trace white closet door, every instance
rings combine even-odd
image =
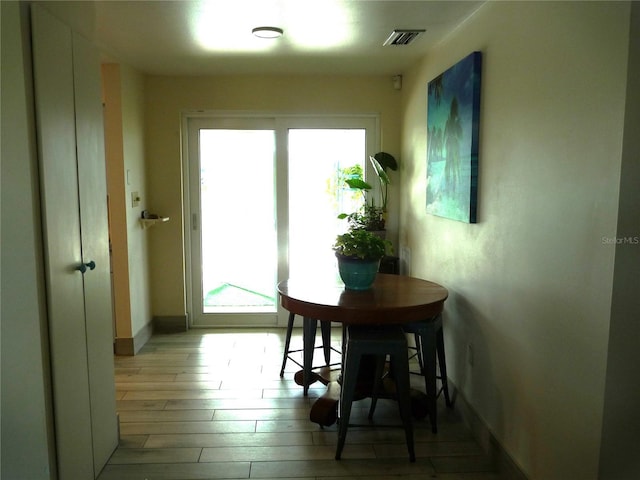
[[[33,55],[43,226],[45,249],[45,264],[54,410],[55,434],[59,479],[87,479],[94,478],[90,405],[82,272],[75,270],[82,262],[77,174],[72,51],[72,38],[70,29],[42,9],[32,8]]]
[[[58,473],[60,479],[89,480],[95,479],[117,446],[117,426],[113,358],[111,288],[109,268],[106,187],[99,54],[88,41],[72,33],[71,29],[40,8],[34,7],[32,11],[36,108],[42,200],[52,376]]]
[[[82,247],[84,263],[93,262],[94,268],[84,274],[84,289],[88,360],[94,464],[96,475],[100,472],[117,446],[118,441],[114,377],[111,288],[109,257],[105,154],[99,53],[86,39],[74,33],[73,40],[73,50],[78,177]]]

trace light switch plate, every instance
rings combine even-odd
[[[131,192],[131,205],[132,207],[136,207],[139,206],[141,200],[138,192]]]

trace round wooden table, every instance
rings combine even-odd
[[[291,279],[280,282],[277,287],[281,298],[281,306],[292,313],[320,320],[328,320],[346,324],[367,325],[402,324],[420,321],[435,317],[442,312],[448,293],[447,289],[436,283],[412,277],[378,273],[371,289],[363,291],[347,290],[341,282],[327,282],[317,279]]]
[[[316,331],[318,320],[337,322],[347,325],[400,325],[418,322],[426,322],[434,325],[434,339],[436,323],[441,326],[441,313],[448,295],[447,289],[436,283],[411,277],[379,273],[371,289],[363,291],[347,290],[341,282],[323,280],[311,277],[303,279],[291,279],[280,282],[278,286],[282,307],[291,313],[303,316],[303,391],[305,396],[312,381],[312,365]],[[424,359],[426,382],[428,386],[429,412],[435,416],[436,349],[434,341],[430,343]]]

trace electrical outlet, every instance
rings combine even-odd
[[[474,344],[470,343],[467,346],[467,363],[471,366],[475,365],[474,364],[474,350],[473,345]]]
[[[139,206],[141,200],[138,192],[131,192],[131,205],[132,207],[136,207]]]

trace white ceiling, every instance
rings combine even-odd
[[[94,41],[113,60],[128,64],[146,73],[168,75],[266,74],[401,74],[481,6],[484,1],[378,0],[219,0],[111,1],[44,2],[49,9]],[[381,46],[393,29],[427,29],[408,46]],[[251,31],[255,26],[275,26],[284,29],[284,36],[276,41],[253,38]]]

